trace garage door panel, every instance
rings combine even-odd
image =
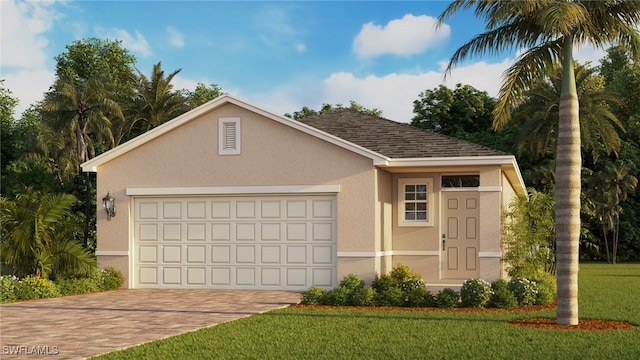
[[[133,270],[135,287],[183,287],[223,289],[277,289],[304,290],[313,285],[335,287],[336,245],[335,196],[265,196],[213,197],[187,198],[150,198],[142,197],[134,199],[134,245]]]

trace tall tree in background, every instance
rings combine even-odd
[[[378,117],[382,115],[382,111],[376,108],[367,108],[360,104],[350,99],[350,106],[346,107],[342,104],[338,104],[334,105],[326,103],[323,104],[320,110],[314,110],[306,106],[303,107],[300,111],[296,111],[292,114],[288,113],[285,113],[284,116],[298,120],[299,119],[310,116],[327,113],[333,111],[343,109],[348,109]]]
[[[134,137],[162,124],[187,111],[186,100],[179,91],[174,91],[171,82],[181,69],[176,70],[166,75],[161,66],[161,61],[154,65],[150,79],[139,70],[136,79],[136,92],[133,103],[132,125],[130,137]]]
[[[133,95],[132,71],[135,57],[122,47],[120,41],[103,40],[90,38],[76,41],[66,47],[66,51],[56,57],[56,80],[50,91],[46,93],[42,108],[47,112],[43,120],[57,135],[72,138],[74,159],[77,163],[78,175],[82,174],[79,164],[114,146],[113,134],[111,130],[111,124],[113,120],[124,119],[120,104]],[[90,173],[85,173],[84,179],[85,185],[85,209],[84,244],[88,246],[91,219],[94,212],[92,208],[92,178]]]
[[[566,1],[538,0],[502,1],[458,0],[450,4],[439,17],[440,24],[462,9],[474,8],[475,15],[486,20],[487,31],[476,36],[457,50],[453,55],[447,67],[448,73],[462,60],[473,54],[495,53],[520,47],[527,49],[505,73],[494,113],[494,127],[503,127],[511,117],[511,110],[521,104],[525,93],[533,85],[533,79],[544,75],[548,69],[561,63],[563,71],[559,112],[556,170],[555,203],[558,299],[557,320],[559,324],[578,325],[578,272],[580,225],[581,158],[579,106],[575,82],[573,54],[573,46],[589,43],[602,50],[613,42],[625,43],[636,56],[640,55],[640,36],[634,28],[640,20],[640,2],[630,1]]]

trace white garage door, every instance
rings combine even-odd
[[[236,197],[189,197],[185,198],[157,197],[134,197],[134,226],[133,271],[134,287],[143,288],[266,289],[304,290],[313,285],[334,288],[336,273],[336,205],[334,196],[240,196]]]

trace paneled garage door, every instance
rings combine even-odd
[[[134,197],[134,230],[133,269],[134,287],[143,288],[266,289],[305,290],[312,285],[331,287],[336,286],[336,211],[335,196],[240,196],[236,197],[188,197],[184,198],[160,197]]]

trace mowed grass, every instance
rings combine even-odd
[[[555,318],[555,310],[520,312],[487,312],[483,313],[356,310],[328,310],[297,308],[287,308],[245,318],[101,356],[99,359],[464,359],[640,359],[640,264],[581,264],[579,285],[580,319],[601,319],[626,321],[637,326],[630,330],[595,331],[531,329],[509,325],[508,320],[540,317]]]

